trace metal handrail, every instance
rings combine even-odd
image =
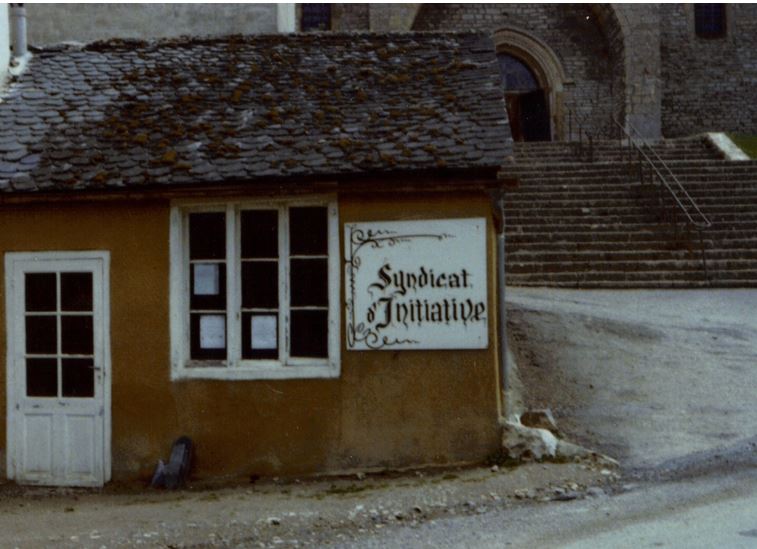
[[[613,122],[626,136],[630,145],[637,150],[657,176],[662,184],[664,185],[688,220],[690,224],[699,229],[705,229],[711,227],[712,223],[702,211],[675,175],[670,168],[654,149],[641,139],[640,133],[629,121],[628,126],[642,143],[639,143],[629,131],[613,117]],[[655,163],[645,151],[645,148],[653,154],[672,180],[678,190],[689,204],[689,208],[686,207],[679,197],[677,193]],[[690,212],[690,208],[694,210],[694,215],[698,217],[698,221],[693,218]]]
[[[573,120],[575,117],[578,133],[578,151],[579,157],[583,158],[584,154],[583,140],[583,136],[586,135],[588,143],[588,154],[589,162],[593,162],[594,158],[594,143],[593,134],[584,129],[584,125],[588,125],[586,123],[587,115],[579,116],[579,112],[573,108],[568,108],[568,141],[571,142],[573,138]]]

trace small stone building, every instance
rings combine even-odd
[[[0,380],[0,467],[3,475],[28,484],[99,485],[111,479],[147,478],[178,436],[187,435],[196,443],[196,476],[280,475],[478,461],[497,449],[502,401],[498,366],[496,258],[491,194],[502,159],[512,148],[493,44],[484,34],[452,33],[350,34],[180,39],[152,42],[120,40],[37,50],[24,73],[4,92],[0,110],[0,233],[4,287],[0,350],[8,356]]]

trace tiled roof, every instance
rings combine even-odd
[[[187,38],[149,43],[117,40],[77,48],[65,47],[37,51],[23,75],[9,85],[0,104],[0,192],[48,191],[240,182],[290,176],[327,176],[437,169],[470,169],[499,166],[512,145],[493,47],[490,39],[474,33],[431,33],[369,34],[365,33],[253,36],[216,39]]]

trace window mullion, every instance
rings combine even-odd
[[[241,355],[241,302],[239,281],[241,269],[240,250],[240,233],[239,212],[235,205],[229,204],[226,209],[226,251],[227,301],[226,305],[227,311],[227,363],[229,367],[238,367]]]
[[[190,291],[191,270],[190,257],[190,241],[189,218],[189,212],[182,210],[180,219],[181,235],[181,287],[179,293],[180,296],[182,325],[182,340],[184,343],[184,350],[180,360],[182,365],[191,357],[190,300],[191,300]]]
[[[290,324],[289,259],[289,229],[288,208],[285,206],[280,206],[279,211],[279,299],[280,306],[279,313],[279,337],[280,359],[283,365],[287,364],[289,359]]]
[[[62,390],[62,316],[61,312],[62,308],[61,303],[61,274],[58,270],[55,274],[56,280],[56,333],[56,346],[57,362],[56,366],[57,370],[57,396],[59,399],[63,397]]]
[[[329,203],[328,208],[327,237],[328,266],[328,359],[331,366],[338,367],[339,359],[339,347],[340,305],[341,288],[340,284],[341,266],[340,262],[339,239],[338,209],[336,203]]]

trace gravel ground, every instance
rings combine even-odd
[[[0,485],[0,546],[5,547],[294,547],[352,543],[357,539],[371,538],[393,528],[415,528],[442,518],[476,515],[495,510],[596,496],[612,490],[618,479],[615,472],[593,463],[534,463],[515,468],[471,468],[409,473],[398,475],[372,475],[311,480],[259,481],[252,486],[191,486],[179,492],[154,491],[138,486],[110,486],[102,491],[19,487],[13,484]]]
[[[527,407],[552,407],[558,425],[568,438],[620,460],[625,471],[648,470],[690,454],[743,445],[757,434],[757,406],[753,405],[757,389],[757,290],[566,290],[539,288],[508,288],[507,296],[510,337],[518,359]]]

